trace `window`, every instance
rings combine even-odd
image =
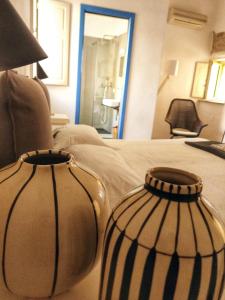
[[[206,62],[197,62],[196,64],[194,78],[191,95],[193,98],[202,99],[214,102],[218,102],[225,103],[225,59],[217,60],[208,63]]]
[[[33,0],[33,23],[34,31],[40,44],[45,51],[49,58],[39,62],[48,76],[49,77],[43,81],[47,84],[64,85],[68,85],[68,75],[69,53],[69,43],[70,9],[70,4],[63,1],[57,0]]]
[[[213,99],[225,102],[225,61],[214,61],[211,66],[211,67],[209,75],[209,80],[207,92],[207,98],[209,99]]]

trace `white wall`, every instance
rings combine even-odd
[[[118,36],[123,34],[127,32],[128,25],[128,21],[125,19],[111,17],[107,16],[92,14],[88,13],[85,17],[85,24],[84,35],[99,38],[103,38],[105,34],[106,35],[111,36]]]
[[[161,81],[166,77],[166,68],[169,60],[178,59],[180,63],[178,76],[170,78],[162,89],[158,96],[154,125],[153,138],[169,138],[169,126],[164,120],[170,103],[173,98],[190,98],[192,84],[195,65],[195,61],[208,61],[210,56],[212,37],[212,31],[215,30],[217,32],[225,30],[225,20],[224,16],[225,6],[225,0],[217,0],[213,1],[209,0],[170,0],[170,7],[174,7],[192,11],[204,14],[208,16],[208,23],[204,30],[197,31],[186,28],[167,24],[166,37],[163,50],[161,73]],[[197,104],[200,117],[203,121],[210,125],[204,129],[201,136],[211,139],[220,140],[222,128],[225,131],[224,105],[199,101]]]
[[[10,1],[19,14],[23,19],[27,26],[30,26],[30,1],[24,0],[10,0]]]
[[[30,9],[31,11],[30,1],[24,0],[10,0],[10,1],[18,13],[20,15],[27,26],[30,27],[31,23],[31,18]],[[19,68],[14,69],[17,71],[21,74],[28,76],[31,74],[31,65],[27,65]]]
[[[81,1],[77,0],[69,0],[72,4],[71,40],[70,61],[70,79],[68,87],[63,87],[49,86],[52,102],[52,108],[54,112],[66,113],[70,118],[71,122],[74,122],[75,110],[75,103],[77,72],[78,48],[80,4],[83,3],[104,7],[118,9],[136,13],[134,36],[132,56],[131,70],[128,94],[125,124],[124,137],[129,139],[134,138],[140,139],[145,138],[150,138],[152,130],[153,120],[159,76],[161,55],[161,51],[164,38],[168,6],[168,0],[154,1],[156,0],[116,0],[112,1],[100,0],[85,0]]]
[[[198,103],[199,114],[200,113],[202,118],[205,122],[209,124],[205,129],[203,132],[202,136],[207,138],[213,140],[221,141],[223,134],[225,130],[225,105],[223,104],[219,104],[207,102],[202,102],[202,101]],[[217,0],[217,5],[215,5],[215,11],[212,22],[212,30],[213,30],[218,33],[218,32],[225,31],[225,19],[224,15],[225,7],[225,0]]]
[[[190,98],[190,94],[192,85],[193,75],[196,61],[207,61],[209,57],[211,48],[211,29],[215,7],[215,3],[210,0],[170,0],[170,7],[174,7],[195,12],[204,14],[208,16],[208,25],[202,30],[196,30],[169,24],[167,25],[165,43],[164,42],[161,70],[161,83],[166,75],[167,66],[169,61],[175,59],[179,60],[179,71],[177,77],[171,77],[165,84],[158,96],[154,125],[153,138],[169,138],[169,125],[164,120],[170,103],[173,98]]]

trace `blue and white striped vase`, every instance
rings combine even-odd
[[[113,212],[108,223],[104,244],[104,248],[102,264],[101,282],[99,300],[106,300],[148,300],[217,300],[221,298],[224,276],[224,229],[216,218],[212,209],[201,195],[202,187],[201,179],[195,175],[181,170],[169,168],[154,168],[147,172],[144,186],[136,189],[126,196]]]

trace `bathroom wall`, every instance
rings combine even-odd
[[[111,133],[112,128],[113,110],[102,105],[102,102],[104,93],[104,89],[107,83],[112,83],[113,87],[115,86],[115,64],[118,53],[118,40],[116,39],[108,40],[100,38],[96,38],[85,36],[84,42],[83,63],[81,95],[81,106],[80,123],[88,124],[97,128],[102,128]]]
[[[127,47],[127,34],[123,34],[118,37],[117,36],[118,43],[118,47],[117,51],[118,51],[116,58],[115,67],[115,72],[114,76],[115,80],[114,87],[115,85],[115,98],[119,100],[121,100],[123,84],[124,74],[125,70],[125,66],[123,63],[125,61],[121,61],[121,57],[124,57],[126,53]],[[122,67],[121,63],[122,64],[124,65]],[[121,72],[122,71],[122,74],[120,74]]]
[[[81,123],[82,123],[92,126],[93,122],[93,106],[95,87],[95,77],[96,57],[96,53],[97,49],[96,45],[98,40],[97,38],[89,37],[85,37],[84,39],[84,43],[83,66],[82,78],[81,93],[81,100],[80,115],[80,119]]]

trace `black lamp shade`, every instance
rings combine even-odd
[[[40,46],[35,38],[26,25],[22,19],[18,14],[12,5],[9,0],[0,0],[0,71],[6,70],[30,64],[34,62],[47,58],[46,54]]]
[[[37,62],[37,77],[40,79],[44,79],[48,78],[47,74],[46,74],[41,65]]]

